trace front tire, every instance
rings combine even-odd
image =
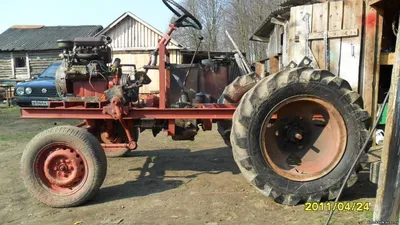
[[[107,168],[107,162],[105,154],[98,140],[92,135],[84,129],[71,126],[59,126],[44,131],[35,136],[29,143],[23,153],[21,160],[21,167],[24,183],[31,195],[41,202],[52,207],[68,207],[80,205],[89,200],[99,189],[105,179]]]
[[[367,131],[370,118],[367,112],[362,109],[363,102],[360,96],[352,90],[348,82],[326,71],[314,70],[310,68],[298,68],[279,72],[262,80],[244,95],[233,117],[231,136],[231,142],[235,160],[245,178],[259,191],[266,196],[273,198],[276,202],[289,205],[295,205],[301,202],[318,202],[322,199],[335,199],[348,171],[351,163],[355,160],[360,149],[367,137]],[[356,171],[352,171],[351,179],[347,182],[347,187],[353,186],[357,179]],[[271,120],[274,115],[278,115],[276,120]]]

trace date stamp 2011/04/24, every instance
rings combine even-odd
[[[370,203],[366,202],[336,202],[338,203],[330,202],[319,202],[321,203],[315,202],[306,202],[304,206],[304,210],[307,211],[326,211],[324,210],[331,211],[358,211],[360,212],[365,211],[369,211],[370,209]]]

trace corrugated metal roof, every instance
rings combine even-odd
[[[274,28],[275,24],[271,23],[272,18],[277,17],[277,16],[287,12],[290,12],[290,7],[276,7],[275,10],[268,13],[266,18],[257,29],[251,37],[250,40],[257,41],[268,40],[270,34]]]
[[[252,36],[251,36],[250,40],[257,41],[268,40],[268,38],[274,28],[274,24],[270,22],[272,18],[282,14],[285,13],[289,12],[291,7],[299,5],[315,3],[316,2],[320,2],[323,0],[271,0],[271,6],[269,12],[265,13],[266,17],[265,19],[256,30]]]
[[[82,26],[45,26],[41,28],[23,28],[23,29],[11,27],[1,34],[0,35],[0,51],[22,51],[53,50],[58,49],[56,41],[60,39],[65,39],[72,40],[76,37],[80,37],[93,36],[100,31],[103,27],[99,25],[86,25]]]

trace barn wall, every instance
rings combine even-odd
[[[125,49],[129,48],[132,49],[155,49],[158,44],[158,40],[162,38],[162,36],[158,34],[141,23],[135,20],[132,17],[128,16],[126,18],[119,22],[119,24],[109,30],[105,35],[111,37],[113,41],[112,41],[111,45],[114,50]],[[168,46],[173,46],[171,42]]]
[[[120,58],[122,64],[136,64],[138,71],[144,70],[141,68],[148,63],[149,59],[150,51],[131,51],[127,52],[118,52],[113,54],[113,60],[116,58]],[[152,82],[148,85],[143,86],[140,90],[141,93],[148,93],[152,91],[159,91],[159,74],[158,70],[148,70],[148,74]],[[181,63],[182,58],[180,52],[177,50],[170,50],[170,63],[174,64]],[[122,72],[133,75],[133,68],[129,67],[124,67]],[[159,63],[159,58],[158,61]]]
[[[283,50],[283,58],[289,62],[293,61],[299,64],[305,55],[313,60],[312,67],[319,69],[326,69],[349,82],[354,91],[361,91],[360,78],[361,39],[363,30],[362,26],[363,4],[363,0],[347,0],[343,1],[334,1],[310,5],[297,6],[291,8],[290,17],[288,24],[287,31],[284,35],[286,38],[288,51]],[[328,45],[326,45],[324,39],[319,36],[328,30]],[[327,54],[329,61],[325,63],[325,55]],[[306,14],[309,19],[307,20]]]
[[[40,74],[52,63],[56,61],[61,60],[58,56],[61,52],[55,51],[53,52],[33,52],[28,54],[29,56],[29,61],[31,69],[31,75]]]
[[[20,57],[27,57],[26,66],[24,67],[16,68],[14,65],[14,77],[12,70],[13,69],[12,65],[11,52],[4,53],[0,53],[0,79],[15,79],[22,80],[31,78],[32,75],[36,75],[40,74],[52,63],[61,59],[57,56],[62,52],[56,51],[51,51],[49,52],[32,52],[28,53],[24,52],[13,52],[12,54],[13,58]],[[28,71],[28,66],[30,67]]]
[[[10,53],[0,53],[0,79],[8,79],[13,78],[12,73],[11,60]]]

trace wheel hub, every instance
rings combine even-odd
[[[85,175],[86,171],[85,167],[85,163],[80,153],[72,148],[62,147],[55,148],[51,148],[47,150],[48,155],[43,154],[41,158],[43,163],[43,176],[42,181],[49,186],[54,190],[63,192],[62,189],[66,188],[70,190],[77,185],[82,181]]]
[[[319,98],[310,96],[298,96],[284,100],[280,103],[268,114],[261,127],[260,138],[260,145],[265,161],[277,174],[291,180],[298,181],[308,181],[317,179],[329,173],[340,161],[344,153],[347,141],[347,132],[344,120],[336,108],[331,104]],[[277,114],[277,119],[273,121],[271,118],[273,114]]]

